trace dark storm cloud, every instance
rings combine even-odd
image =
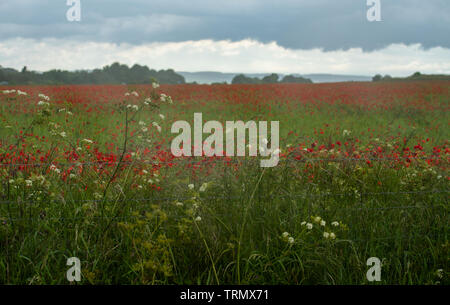
[[[54,38],[87,41],[140,44],[151,42],[165,42],[208,39],[218,40],[229,39],[234,41],[250,38],[265,42],[276,41],[280,46],[296,49],[307,49],[317,47],[329,50],[361,47],[366,50],[382,48],[392,43],[403,43],[407,44],[420,43],[426,48],[438,46],[450,48],[450,0],[381,0],[382,22],[368,22],[366,18],[367,5],[365,0],[287,0],[283,1],[265,0],[233,0],[223,1],[199,0],[147,0],[81,0],[82,8],[82,21],[70,23],[66,20],[67,0],[3,0],[0,4],[0,41],[10,38]]]

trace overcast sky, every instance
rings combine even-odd
[[[156,69],[172,68],[182,71],[265,72],[294,73],[331,73],[372,75],[376,73],[388,73],[395,76],[407,75],[417,71],[428,73],[450,73],[450,0],[381,0],[381,22],[368,22],[366,15],[369,8],[364,0],[225,0],[81,0],[81,22],[69,22],[66,17],[67,0],[0,0],[0,65],[19,69],[24,65],[33,70],[46,70],[54,68],[71,69],[92,69],[117,61],[131,65],[135,63],[144,64]]]

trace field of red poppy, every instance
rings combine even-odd
[[[421,82],[243,85],[79,86],[42,86],[0,87],[0,284],[66,284],[67,259],[74,256],[81,260],[81,284],[440,284],[449,284],[448,202],[450,149],[449,140],[450,82],[429,81]],[[258,157],[174,157],[170,151],[172,123],[181,119],[192,123],[195,112],[203,113],[203,121],[280,121],[280,162],[273,168],[260,168]],[[373,256],[382,262],[380,281],[368,282],[366,261]]]

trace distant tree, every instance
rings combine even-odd
[[[296,77],[292,75],[288,75],[282,78],[281,83],[313,83],[311,79],[306,78],[302,77]]]
[[[382,79],[382,75],[378,74],[376,75],[372,78],[373,83],[374,82],[381,81]]]
[[[257,78],[254,78],[248,77],[242,74],[238,74],[240,75],[236,75],[232,80],[232,84],[258,84],[262,81]]]
[[[279,76],[277,74],[273,73],[271,75],[263,77],[262,82],[263,83],[267,84],[274,83],[278,83]]]

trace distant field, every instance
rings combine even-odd
[[[378,257],[383,263],[380,284],[449,284],[449,234],[450,81],[252,85],[164,85],[154,90],[152,86],[46,86],[0,87],[0,284],[66,284],[67,257],[79,257],[82,265],[82,284],[371,284],[366,278],[368,257]],[[172,123],[180,119],[193,123],[194,112],[202,112],[204,121],[280,121],[280,163],[274,168],[261,168],[256,157],[174,157],[170,151]]]

